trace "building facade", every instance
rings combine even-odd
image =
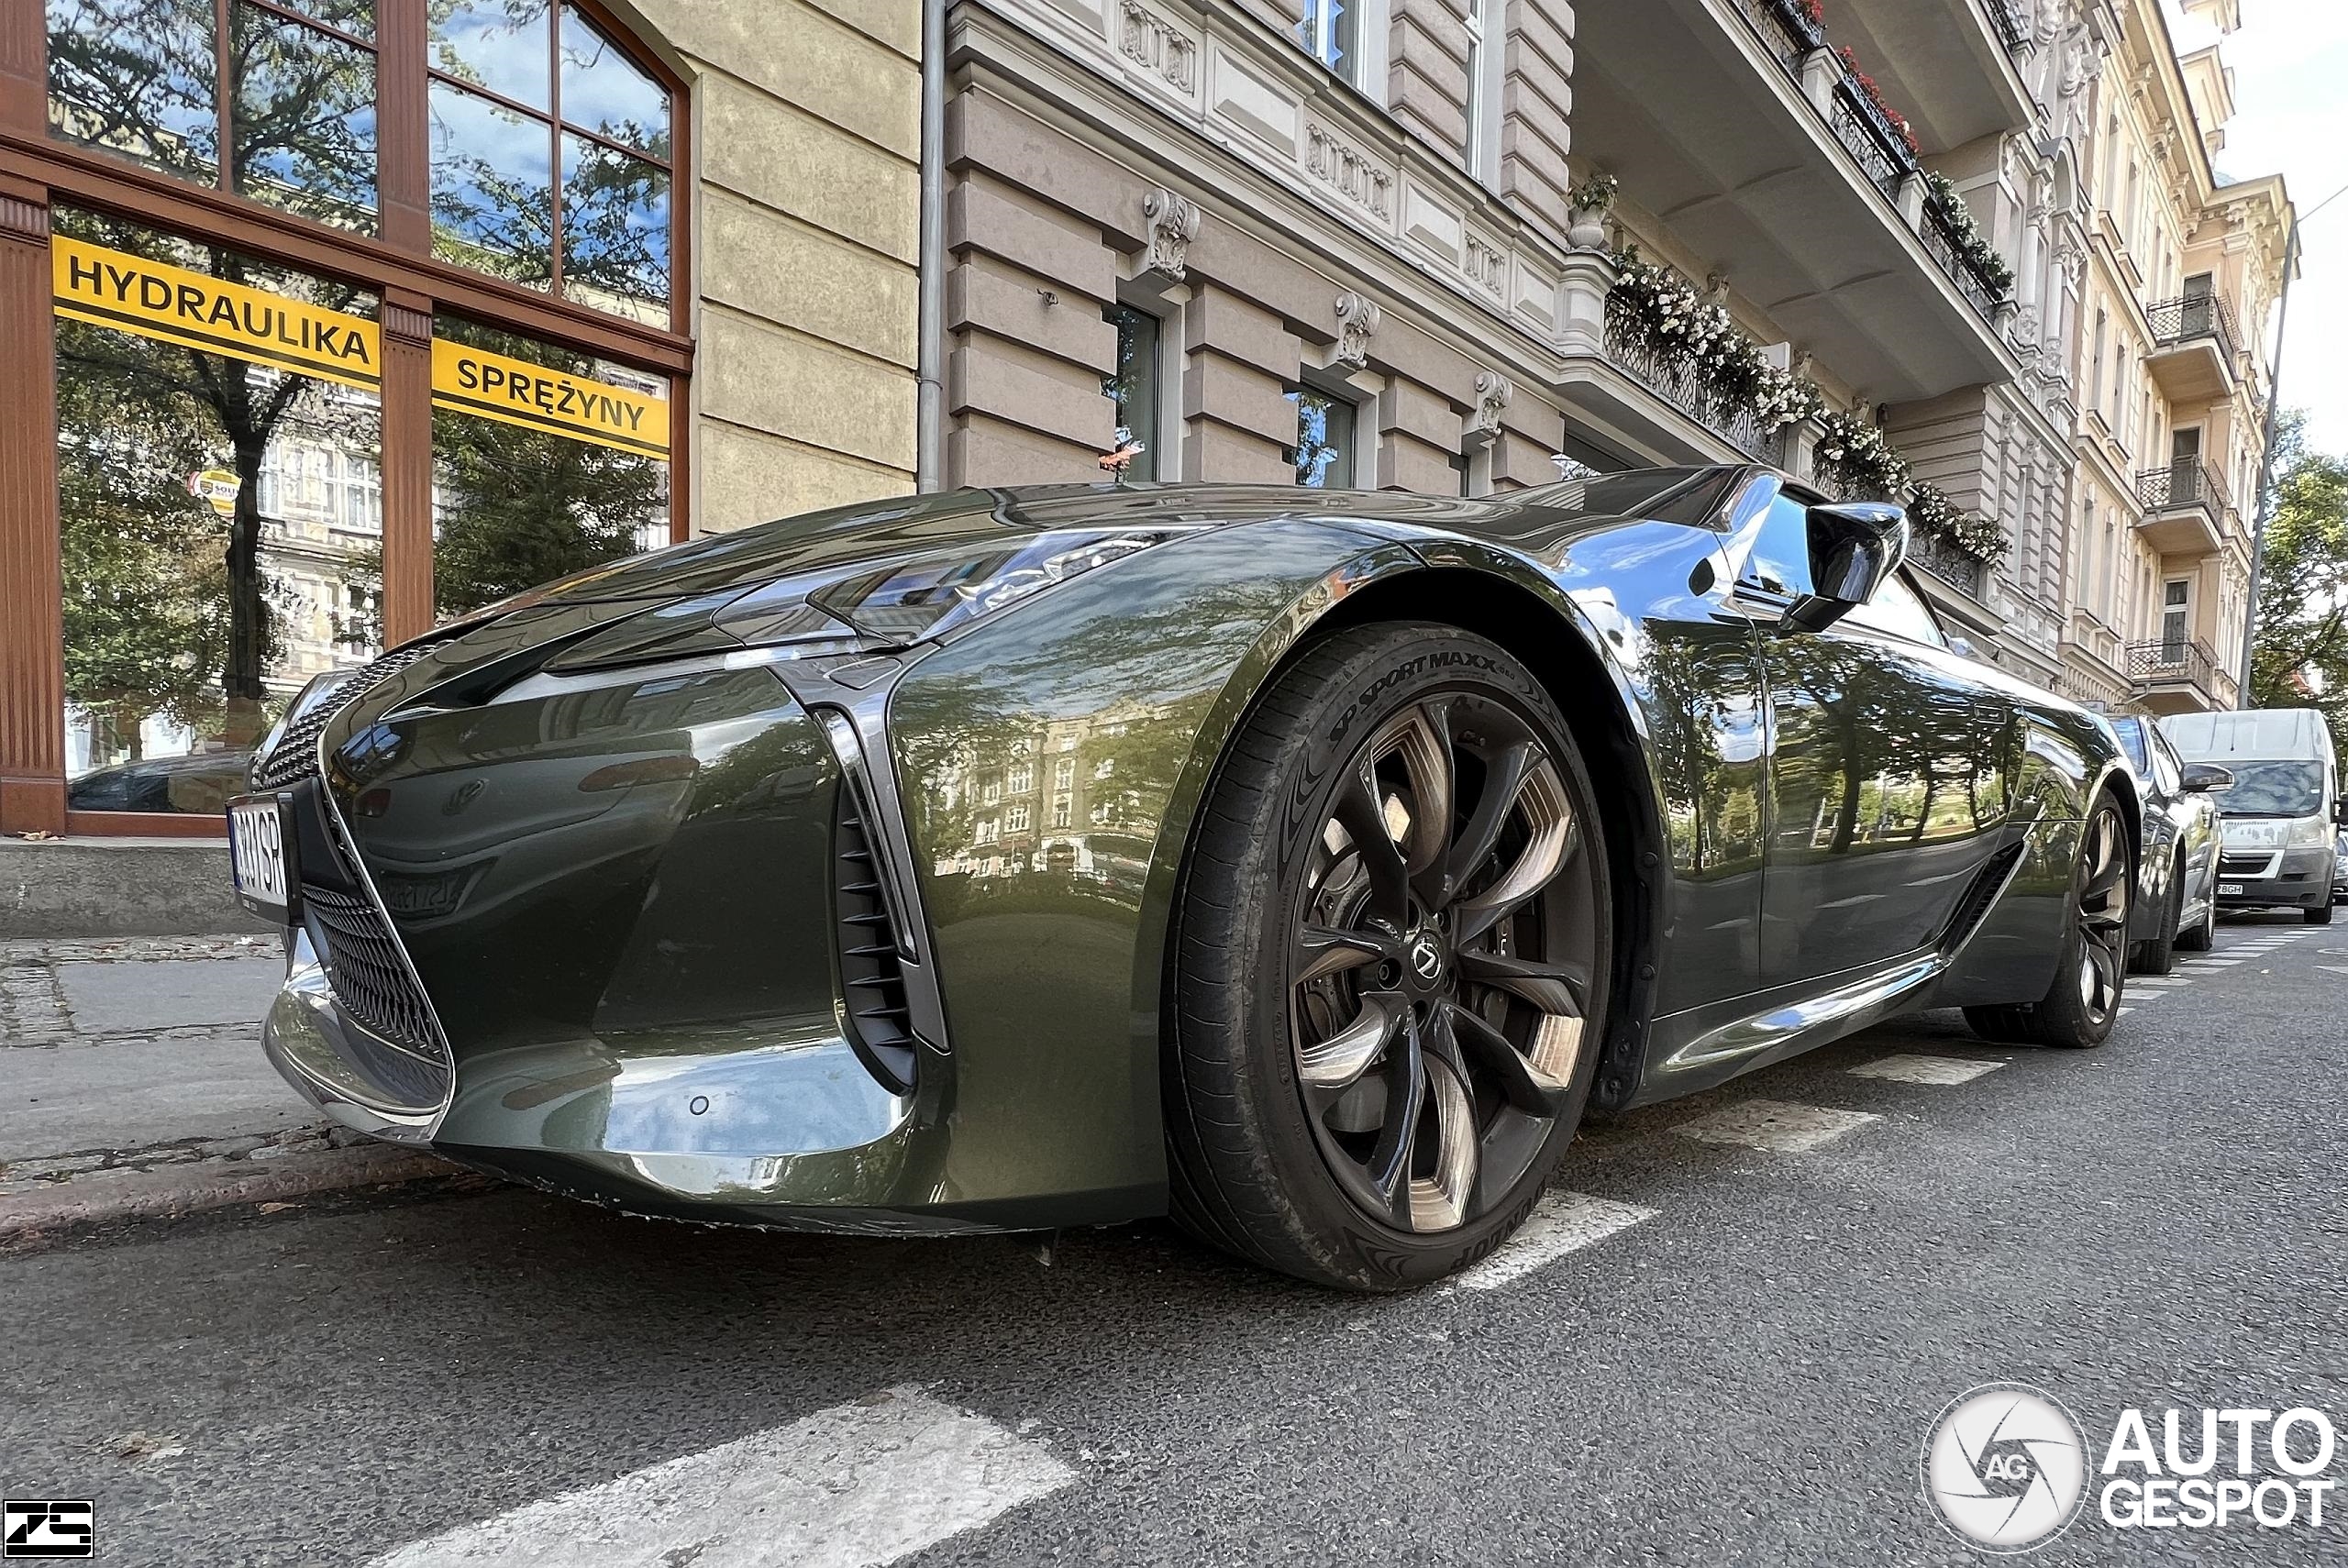
[[[2239,0],[2200,0],[2176,19],[2206,40],[2179,53],[2169,24],[2154,0],[2117,5],[2110,50],[2094,86],[2088,181],[2093,217],[2074,354],[2080,404],[2068,622],[2062,640],[2063,688],[2081,700],[2167,713],[2237,706],[2269,387],[2270,337],[2292,214],[2279,177],[2232,181],[2215,169],[2233,103],[2216,39],[2240,24]]]
[[[1098,480],[1112,451],[1131,480],[1228,480],[1478,495],[1641,462],[1765,460],[1836,493],[1906,499],[1935,605],[1983,656],[2081,690],[2091,659],[2124,679],[2139,599],[2079,623],[2071,602],[2120,569],[2086,547],[2084,316],[2119,310],[2118,283],[2096,272],[2103,110],[2141,72],[2188,80],[2151,17],[2117,0],[42,0],[0,10],[0,831],[213,834],[245,752],[307,677],[531,582],[667,539],[932,484]],[[2211,215],[2255,204],[2171,138],[2169,169],[2204,171],[2198,206],[2176,200],[2176,248],[2255,321],[2273,294]],[[1040,787],[1027,814],[973,812],[966,856],[1047,855],[1055,803]],[[2112,451],[2093,514],[2101,527],[2153,458]],[[2204,416],[2210,452],[2235,461],[2249,422]],[[2189,602],[2221,638],[2226,577]],[[1005,790],[1023,757],[971,758]],[[2167,547],[2131,514],[2116,540]],[[1031,735],[1036,764],[1069,736]],[[1106,809],[1071,789],[1070,818]]]

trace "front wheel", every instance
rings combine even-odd
[[[2054,980],[2046,996],[2035,1003],[1965,1009],[1968,1024],[1986,1038],[2075,1049],[2099,1046],[2108,1039],[2118,1014],[2123,988],[2129,904],[2133,875],[2126,823],[2115,800],[2105,794],[2088,819],[2072,880],[2069,909]]]
[[[2313,925],[2330,925],[2333,920],[2333,906],[2328,900],[2323,905],[2302,910],[2303,923]]]
[[[2130,966],[2131,972],[2156,977],[2169,975],[2175,967],[2174,954],[2179,941],[2185,898],[2186,868],[2181,859],[2175,867],[2170,896],[2166,901],[2159,932],[2155,936],[2137,945]]]
[[[1230,745],[1203,812],[1180,895],[1168,1101],[1175,1218],[1233,1253],[1319,1284],[1368,1292],[1403,1288],[1439,1278],[1484,1254],[1523,1221],[1571,1138],[1588,1097],[1603,1033],[1611,948],[1607,857],[1590,780],[1561,713],[1533,675],[1495,644],[1439,625],[1377,625],[1333,635],[1277,677]]]

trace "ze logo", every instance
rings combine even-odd
[[[0,1507],[5,1510],[5,1536],[0,1538],[0,1555],[8,1558],[86,1558],[94,1554],[94,1502],[87,1500],[58,1501],[6,1501]]]

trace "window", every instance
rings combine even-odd
[[[989,778],[983,786],[982,794],[983,801],[990,805],[1001,801],[1003,792],[1002,781],[996,778]]]
[[[1348,82],[1357,80],[1357,11],[1362,0],[1304,0],[1304,12],[1296,28],[1296,36],[1306,50]]]
[[[1147,481],[1162,478],[1157,450],[1163,437],[1160,413],[1160,324],[1157,318],[1125,305],[1112,305],[1103,315],[1116,329],[1115,370],[1102,381],[1102,392],[1114,404],[1118,444],[1135,443],[1142,448],[1124,470],[1129,480]]]
[[[1297,485],[1318,488],[1352,488],[1357,484],[1356,448],[1357,408],[1352,403],[1308,386],[1286,394],[1298,410],[1298,441],[1290,452]]]
[[[994,819],[981,819],[975,823],[974,840],[977,845],[990,845],[997,842],[999,835],[999,826]]]
[[[1055,760],[1053,774],[1054,789],[1065,790],[1072,787],[1075,768],[1075,762],[1073,757],[1064,756]]]
[[[422,72],[389,69],[377,16],[392,0],[47,0],[48,120],[52,135],[329,225],[371,235],[384,228],[379,193],[386,169],[411,175],[429,192],[430,250],[437,258],[650,325],[671,326],[673,105],[668,89],[576,6],[550,0],[403,0],[424,10],[427,52]],[[415,83],[410,115],[385,115],[382,90],[391,81]],[[384,123],[423,127],[394,146],[381,138]]]
[[[2099,411],[2102,405],[2102,392],[2109,331],[2108,313],[2099,307],[2097,313],[2093,336],[2093,345],[2088,371],[2088,406]]]
[[[1072,801],[1070,795],[1060,794],[1054,797],[1051,808],[1051,825],[1055,828],[1066,829],[1071,825]]]
[[[1466,138],[1462,152],[1468,173],[1489,183],[1497,182],[1500,174],[1501,108],[1505,72],[1504,0],[1468,0],[1468,12],[1461,19],[1468,34]]]
[[[2181,658],[2183,647],[2189,636],[2190,580],[2172,580],[2165,582],[2161,632],[2164,657],[2171,661]]]
[[[1030,807],[1024,802],[1013,804],[1007,808],[1003,820],[1003,830],[1012,833],[1024,832],[1028,827],[1030,821]]]
[[[1013,793],[1025,793],[1033,790],[1035,783],[1035,770],[1033,763],[1024,763],[1010,768],[1007,777],[1007,790]]]

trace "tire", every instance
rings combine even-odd
[[[2135,880],[2125,821],[2117,801],[2109,793],[2099,796],[2087,820],[2071,884],[2068,916],[2058,954],[2055,976],[2045,997],[2033,1003],[1966,1008],[1966,1021],[1977,1032],[1991,1040],[2074,1049],[2099,1047],[2110,1037],[2123,996],[2128,903]]]
[[[1603,1038],[1613,944],[1606,850],[1589,778],[1561,712],[1532,674],[1497,646],[1445,625],[1379,624],[1336,633],[1298,657],[1262,693],[1218,766],[1185,868],[1177,918],[1167,1096],[1174,1218],[1206,1242],[1301,1279],[1351,1291],[1392,1291],[1428,1283],[1477,1261],[1523,1222],[1571,1139],[1587,1102]]]
[[[2328,925],[2333,922],[2334,906],[2328,900],[2319,907],[2304,909],[2302,912],[2303,923],[2312,925]]]
[[[2193,953],[2205,953],[2213,950],[2217,914],[2213,892],[2200,922],[2192,930],[2179,933],[2175,944],[2178,951]]]
[[[2154,977],[2169,975],[2175,968],[2175,950],[2178,942],[2184,905],[2186,869],[2181,858],[2174,871],[2172,891],[2164,912],[2160,934],[2137,945],[2130,966],[2131,972]]]

